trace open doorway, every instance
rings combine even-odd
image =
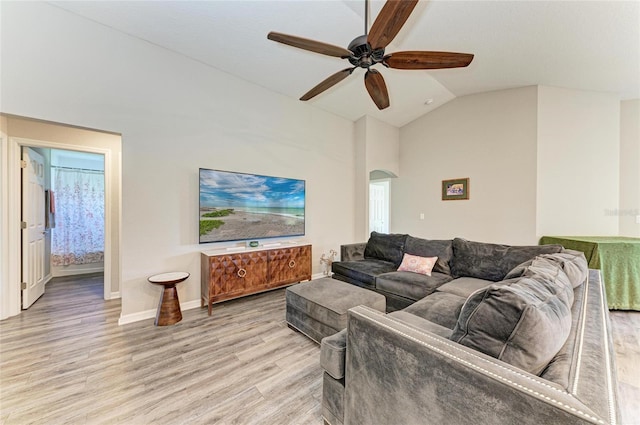
[[[397,176],[390,172],[382,170],[373,170],[369,176],[369,232],[375,231],[381,233],[389,233],[390,229],[390,195],[391,179]]]
[[[22,145],[21,219],[23,224],[21,259],[22,268],[21,281],[21,309],[28,309],[45,291],[46,285],[52,278],[100,273],[104,273],[105,235],[105,195],[104,154],[33,146],[28,143]],[[111,291],[105,283],[105,299],[111,298]]]
[[[0,254],[1,267],[0,292],[0,320],[21,313],[22,272],[21,267],[21,239],[22,231],[19,225],[21,221],[21,202],[20,161],[22,148],[26,146],[42,150],[61,150],[97,154],[102,160],[104,171],[104,231],[103,256],[104,278],[103,298],[108,299],[119,298],[121,276],[119,259],[121,202],[121,136],[117,134],[87,129],[15,116],[3,116],[4,133],[1,159],[2,165],[6,172],[1,182],[3,192],[7,195],[0,198],[3,215],[0,225],[5,247]]]
[[[24,227],[22,237],[22,268],[21,309],[28,309],[45,291],[46,285],[52,278],[100,273],[104,273],[104,234],[105,198],[104,155],[84,152],[22,146],[22,222]]]

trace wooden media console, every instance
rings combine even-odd
[[[223,249],[201,252],[201,307],[207,305],[209,316],[212,312],[212,305],[216,303],[277,288],[302,281],[311,279],[311,245],[279,244],[254,248],[242,248],[238,251]]]

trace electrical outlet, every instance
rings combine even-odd
[[[636,224],[640,224],[640,215],[636,215],[636,221],[635,219]]]
[[[425,215],[424,213],[420,213],[419,218],[421,219],[419,220],[423,220],[425,219]]]

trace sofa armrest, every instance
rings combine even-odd
[[[364,259],[364,253],[367,243],[363,242],[361,243],[346,244],[340,246],[340,255],[341,253],[340,261],[355,261]]]
[[[345,424],[399,424],[428,423],[449,424],[472,423],[516,423],[523,424],[558,423],[568,424],[609,423],[609,419],[599,416],[559,385],[530,374],[496,359],[395,318],[362,306],[349,310],[347,334],[345,413]]]
[[[343,330],[331,336],[328,336],[322,339],[321,344],[320,364],[324,371],[337,380],[343,379],[345,370],[344,366],[346,347],[346,329]]]

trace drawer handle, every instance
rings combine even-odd
[[[245,277],[247,272],[246,269],[240,268],[237,272],[238,277],[243,278]]]
[[[291,268],[294,268],[296,264],[294,260],[291,260],[288,265],[290,269]]]

